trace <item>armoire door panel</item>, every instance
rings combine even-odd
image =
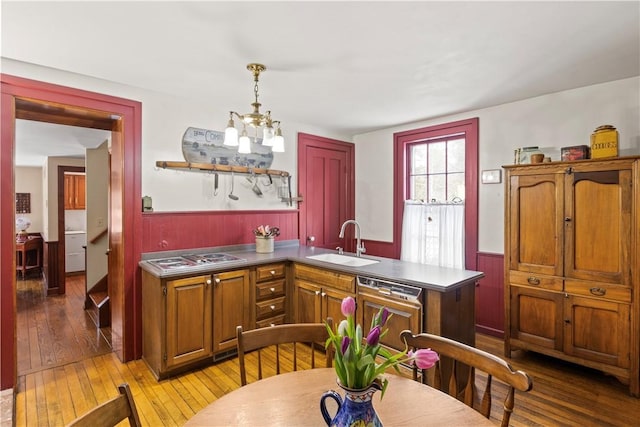
[[[510,261],[511,269],[549,275],[562,275],[562,243],[563,239],[561,218],[563,209],[562,200],[557,193],[562,191],[562,174],[541,174],[529,176],[518,176],[512,177],[512,188],[510,212],[510,232],[511,246]]]
[[[630,271],[628,267],[631,236],[631,170],[609,171],[568,174],[570,190],[566,192],[566,215],[568,219],[566,223],[565,276],[574,278],[630,285],[629,281]]]

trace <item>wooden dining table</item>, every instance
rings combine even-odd
[[[233,391],[205,407],[184,425],[189,426],[326,426],[320,410],[320,398],[326,390],[336,390],[344,399],[344,392],[337,386],[335,370],[331,368],[317,368],[287,373],[256,381]],[[470,407],[442,392],[431,387],[401,376],[388,374],[389,384],[383,399],[380,392],[376,392],[373,399],[373,405],[382,423],[388,426],[412,425],[449,426],[496,426],[492,422]],[[331,399],[326,399],[326,405],[331,416],[336,416],[337,404]]]

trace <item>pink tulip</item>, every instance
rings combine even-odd
[[[415,351],[409,351],[408,356],[416,366],[420,369],[429,369],[434,366],[439,359],[438,354],[430,349],[419,349]]]
[[[353,297],[345,297],[342,302],[341,305],[341,310],[343,315],[346,316],[352,315],[354,314],[356,309],[356,305],[355,301]]]

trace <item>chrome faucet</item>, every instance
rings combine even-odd
[[[347,220],[342,224],[341,229],[339,234],[339,238],[344,238],[345,227],[349,224],[354,224],[356,231],[356,256],[360,258],[361,254],[366,252],[366,249],[361,241],[360,228],[359,223],[355,220]]]

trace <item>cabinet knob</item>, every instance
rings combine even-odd
[[[321,294],[322,297],[325,297],[326,295],[325,291],[324,293],[323,291]]]
[[[317,296],[320,295],[321,292],[319,291],[315,291],[315,295]]]
[[[273,327],[277,325],[274,323],[270,323],[270,325],[268,326]]]
[[[218,284],[222,281],[218,278],[215,278],[215,283]]]
[[[606,289],[598,287],[594,287],[590,288],[590,293],[596,296],[604,296],[606,293]]]
[[[527,279],[527,282],[532,285],[539,285],[541,280],[535,277],[532,276]]]
[[[276,273],[275,270],[271,270],[270,273],[272,276],[275,276]]]
[[[271,287],[270,290],[271,293],[274,293],[275,292],[275,288]]]
[[[571,320],[570,319],[566,319],[563,321],[567,324],[571,324]]]
[[[568,223],[569,222],[571,222],[571,217],[566,217],[565,216],[564,221]]]
[[[274,311],[276,307],[274,306],[276,305],[270,305],[270,309],[273,311]]]
[[[205,283],[207,284],[205,285],[211,285],[212,282],[211,279],[207,279]]]

